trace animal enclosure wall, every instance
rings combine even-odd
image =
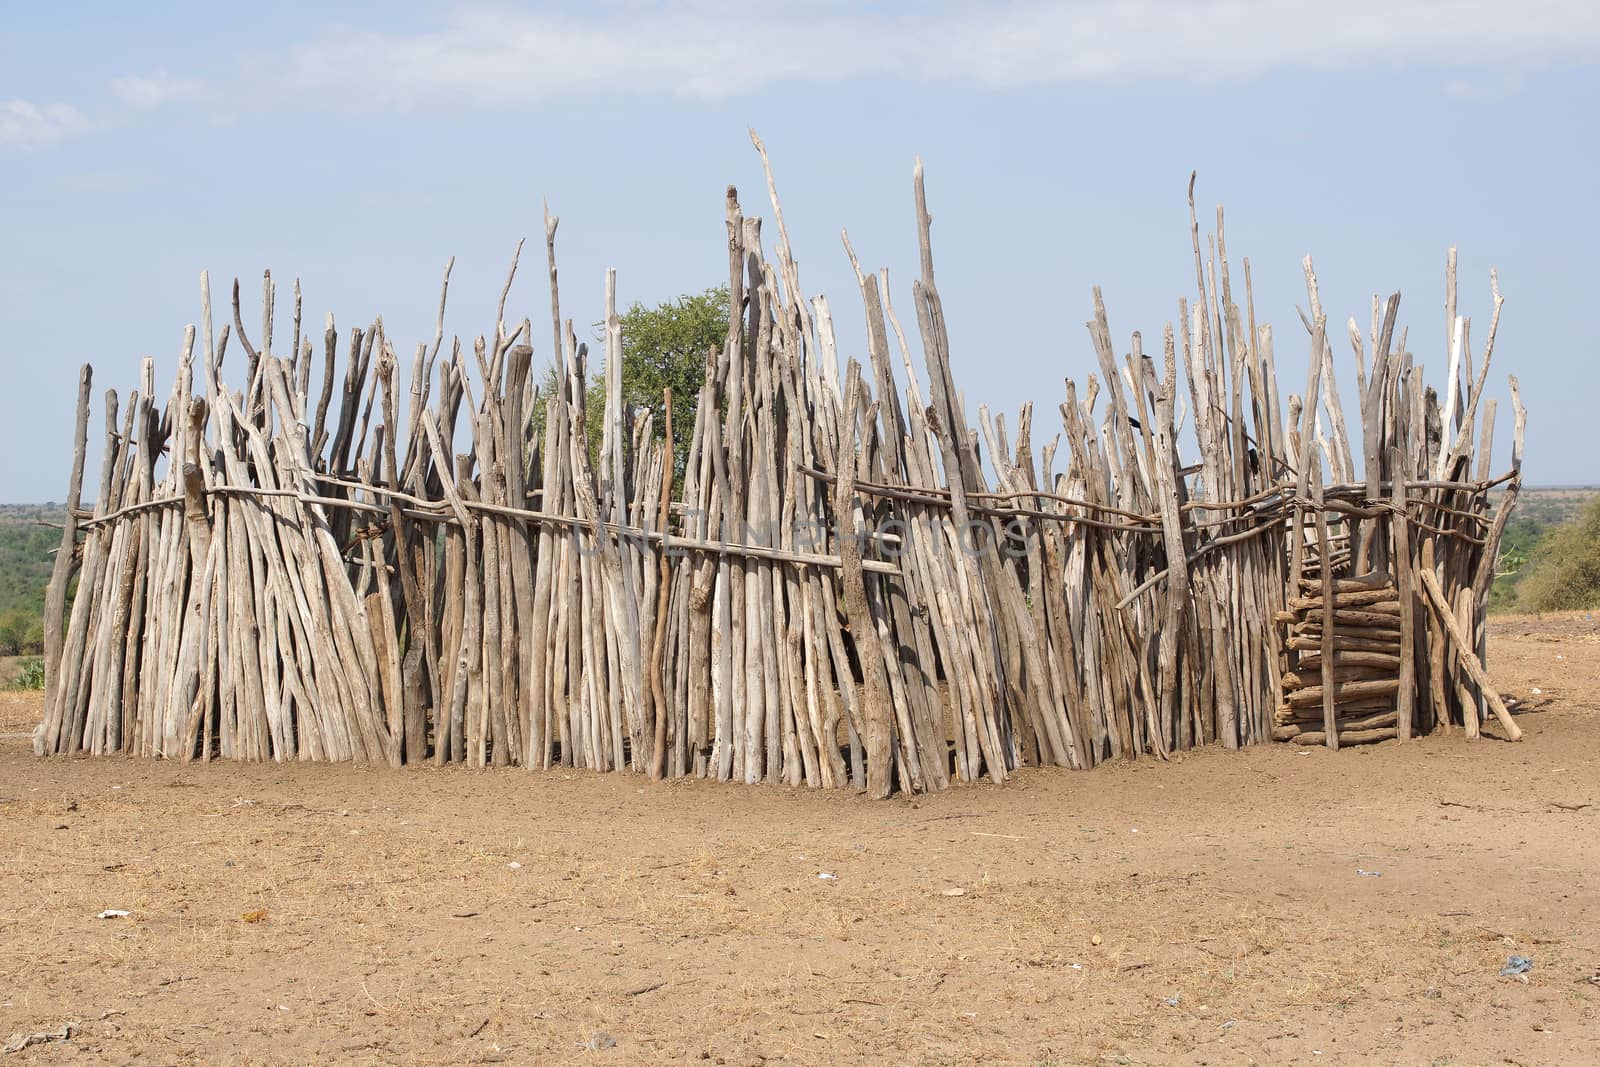
[[[699,393],[628,411],[618,374],[606,372],[602,442],[592,456],[585,425],[590,353],[560,309],[554,218],[545,217],[549,320],[505,319],[509,278],[494,323],[469,343],[439,331],[404,359],[380,321],[341,333],[330,316],[319,337],[265,278],[259,328],[246,330],[237,282],[229,320],[217,328],[208,283],[164,400],[147,358],[135,393],[108,393],[98,489],[68,520],[47,601],[47,697],[35,751],[196,758],[554,765],[761,782],[924,792],[1037,764],[1087,768],[1107,759],[1291,738],[1334,745],[1478,724],[1499,703],[1482,676],[1484,602],[1519,480],[1524,413],[1518,403],[1511,473],[1490,477],[1495,402],[1484,397],[1501,298],[1476,359],[1449,258],[1446,339],[1437,344],[1444,397],[1427,385],[1398,320],[1399,294],[1374,302],[1369,329],[1348,322],[1350,356],[1341,358],[1307,258],[1306,387],[1279,386],[1273,328],[1256,320],[1248,260],[1234,273],[1218,211],[1213,239],[1193,227],[1195,292],[1147,353],[1139,333],[1118,344],[1097,291],[1087,329],[1099,372],[1065,384],[1060,429],[1044,442],[1028,406],[1011,423],[979,406],[975,425],[954,379],[920,163],[913,182],[920,267],[903,323],[884,273],[857,272],[867,358],[840,366],[830,302],[804,296],[769,168],[775,242],[728,189],[725,221],[732,311]],[[91,375],[83,368],[68,501],[80,501],[88,448]],[[623,339],[609,274],[603,368],[618,367]],[[693,420],[688,453],[675,455],[663,422]],[[537,389],[538,346],[558,368],[553,396]],[[1360,408],[1347,420],[1337,378],[1353,373]],[[1489,489],[1507,484],[1491,516]]]

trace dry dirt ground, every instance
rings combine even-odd
[[[1600,1051],[1600,624],[1582,615],[1496,621],[1491,668],[1507,694],[1520,698],[1525,744],[1446,737],[1340,752],[1274,746],[1081,772],[1027,772],[1006,788],[959,788],[939,797],[872,804],[853,796],[567,773],[366,770],[339,766],[200,766],[119,759],[33,759],[24,737],[38,698],[8,694],[0,708],[0,1036],[71,1030],[70,1037],[0,1055],[0,1067],[39,1063],[593,1063],[1594,1064]],[[1514,953],[1533,961],[1525,980],[1496,973]]]

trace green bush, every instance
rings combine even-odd
[[[40,655],[43,650],[43,635],[42,620],[38,614],[21,611],[13,611],[0,618],[0,656]]]
[[[39,691],[45,689],[45,671],[42,659],[34,658],[23,663],[21,673],[15,683],[16,689]]]
[[[54,551],[60,544],[61,534],[58,527],[42,525],[43,521],[65,517],[35,506],[0,505],[0,657],[38,655],[43,651],[43,621],[46,587],[53,567]]]
[[[1516,601],[1518,608],[1535,612],[1600,608],[1600,497],[1589,503],[1578,516],[1554,528],[1536,546],[1517,584]]]
[[[1540,542],[1550,527],[1534,517],[1520,515],[1509,522],[1504,531],[1496,566],[1496,577],[1491,587],[1488,607],[1491,612],[1512,611],[1519,610],[1517,587],[1527,565],[1536,553]]]

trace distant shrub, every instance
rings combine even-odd
[[[22,666],[21,672],[15,683],[16,689],[39,691],[45,689],[45,669],[42,659],[33,658],[26,661]]]
[[[1516,601],[1518,608],[1536,612],[1593,608],[1600,607],[1600,498],[1590,502],[1578,516],[1552,529],[1539,543],[1517,584]]]
[[[0,618],[0,656],[40,655],[43,651],[43,635],[42,620],[35,614],[15,610]]]

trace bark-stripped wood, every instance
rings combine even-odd
[[[1445,398],[1425,386],[1398,324],[1399,294],[1374,302],[1371,335],[1350,324],[1360,425],[1346,422],[1317,276],[1306,258],[1307,389],[1280,406],[1273,329],[1257,320],[1248,260],[1238,287],[1218,210],[1216,236],[1203,241],[1190,187],[1194,284],[1153,359],[1136,332],[1122,345],[1098,289],[1085,322],[1095,372],[1066,384],[1060,430],[1048,441],[1027,404],[1013,421],[980,405],[971,424],[943,302],[935,279],[928,191],[920,161],[912,185],[919,272],[910,289],[922,364],[897,315],[888,272],[868,273],[845,238],[861,299],[864,359],[842,368],[832,309],[804,292],[767,153],[753,133],[777,227],[775,248],[729,187],[724,202],[731,312],[698,394],[650,411],[625,403],[617,276],[606,275],[602,424],[590,453],[589,353],[560,305],[553,215],[544,216],[551,327],[545,352],[527,318],[507,318],[520,243],[488,330],[445,342],[446,267],[435,329],[403,368],[381,318],[342,334],[329,315],[320,347],[303,334],[297,282],[286,356],[273,352],[275,282],[263,276],[261,325],[248,336],[237,282],[228,320],[214,330],[209,279],[201,277],[201,325],[186,330],[173,385],[163,400],[149,360],[123,405],[110,393],[97,491],[84,503],[91,371],[80,379],[67,519],[46,603],[46,709],[34,741],[39,754],[127,752],[181,759],[356,760],[571,767],[866,790],[874,798],[1008,776],[1022,764],[1088,768],[1106,760],[1276,739],[1338,747],[1477,723],[1485,706],[1513,738],[1519,731],[1484,675],[1483,613],[1495,557],[1519,488],[1525,416],[1518,399],[1511,473],[1489,479],[1494,403],[1484,394],[1502,300],[1492,281],[1493,318],[1478,361],[1449,260]],[[671,448],[673,420],[693,418],[686,455]],[[536,388],[535,358],[554,366],[551,396]],[[230,338],[245,354],[225,373]],[[1509,483],[1492,516],[1490,491]]]

